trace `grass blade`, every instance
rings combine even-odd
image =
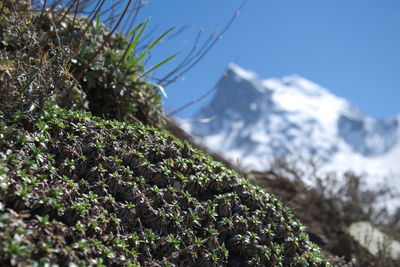
[[[139,30],[138,34],[136,35],[134,39],[131,43],[129,49],[130,49],[129,52],[133,52],[134,53],[136,47],[140,39],[140,38],[144,31],[146,29],[150,19],[149,17],[144,23],[139,24],[134,30]],[[132,61],[132,65],[135,66],[136,66],[137,63],[135,59],[134,64]],[[130,53],[127,53],[126,56],[127,57]],[[131,65],[130,63],[129,65]]]
[[[153,49],[155,45],[156,45],[168,34],[173,30],[176,28],[174,26],[163,33],[158,37],[157,37],[155,41],[154,41],[138,56],[133,63],[134,67],[135,66],[146,56],[149,51]]]
[[[176,28],[174,27],[173,27],[169,29],[162,34],[157,38],[156,39],[156,40],[151,43],[147,49],[149,50],[153,49],[153,47],[159,43],[163,38],[173,30]]]
[[[131,36],[133,36],[140,27],[143,27],[141,26],[145,23],[139,23],[131,32],[130,31],[128,35]]]
[[[148,73],[156,69],[165,64],[177,56],[180,53],[177,53],[167,58],[155,65],[144,71],[140,76],[141,77],[145,76]]]
[[[137,43],[137,40],[135,44],[135,38],[134,38],[125,51],[125,52],[122,58],[124,60],[126,60],[129,55],[129,52],[133,50],[135,47]],[[129,34],[129,36],[133,36],[143,25],[143,23],[139,23]]]

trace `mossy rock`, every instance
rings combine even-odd
[[[309,241],[301,225],[281,202],[260,188],[254,186],[234,172],[188,145],[179,142],[167,133],[139,124],[129,124],[93,117],[88,113],[68,111],[51,107],[36,117],[17,112],[8,116],[2,114],[0,122],[0,266],[51,263],[66,266],[72,264],[105,266],[255,266],[327,266],[326,261],[320,256],[319,249]]]

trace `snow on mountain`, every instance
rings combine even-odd
[[[244,69],[234,64],[230,64],[226,73],[219,81],[214,98],[197,112],[192,119],[182,123],[183,127],[200,141],[215,151],[220,152],[233,162],[238,162],[247,169],[266,170],[274,157],[283,157],[287,159],[295,159],[311,160],[321,163],[322,169],[340,171],[352,170],[358,173],[366,173],[378,178],[374,182],[389,174],[400,179],[400,116],[391,119],[377,120],[365,115],[344,99],[334,95],[324,88],[298,75],[262,80],[253,72]]]

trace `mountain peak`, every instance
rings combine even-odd
[[[259,78],[257,74],[256,73],[249,70],[247,70],[234,63],[230,63],[228,66],[228,73],[231,73],[238,77],[239,77],[246,80],[258,80]]]
[[[279,79],[277,78],[271,78],[263,81],[264,85],[272,89],[279,90],[283,90],[291,94],[296,92],[304,94],[310,97],[317,97],[325,95],[332,95],[328,90],[321,86],[297,74],[293,74]]]
[[[263,80],[254,72],[245,69],[235,64],[229,64],[227,74],[217,83],[217,90],[211,102],[202,107],[194,116],[196,120],[204,118],[214,118],[207,123],[198,123],[194,122],[186,128],[192,134],[201,138],[204,143],[236,162],[239,157],[244,167],[262,170],[269,167],[265,163],[277,156],[289,159],[299,158],[317,160],[336,170],[346,170],[351,169],[355,171],[384,173],[384,168],[400,173],[397,160],[400,156],[400,117],[387,120],[376,120],[365,115],[344,99],[336,96],[323,87],[299,75],[294,74],[280,78],[271,78]]]
[[[252,83],[256,89],[257,89],[261,92],[265,92],[266,86],[268,89],[289,91],[292,93],[296,91],[300,92],[308,96],[312,96],[316,97],[328,94],[332,94],[328,90],[313,82],[297,74],[288,75],[282,78],[271,78],[266,80],[262,80],[258,75],[258,74],[250,70],[244,68],[234,63],[229,63],[227,71],[227,77],[232,77],[235,81],[239,82],[243,80]]]

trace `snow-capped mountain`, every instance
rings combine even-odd
[[[274,78],[262,80],[255,73],[245,70],[235,64],[230,64],[227,71],[217,85],[216,92],[212,100],[198,111],[193,118],[182,123],[184,129],[196,137],[201,142],[216,151],[220,152],[233,162],[238,162],[245,168],[261,170],[267,169],[273,157],[283,157],[287,159],[295,159],[312,160],[320,163],[323,169],[339,171],[353,170],[358,173],[376,174],[380,177],[392,174],[400,178],[400,116],[383,120],[377,120],[365,115],[344,99],[334,95],[324,88],[300,76],[293,75],[278,79]]]

